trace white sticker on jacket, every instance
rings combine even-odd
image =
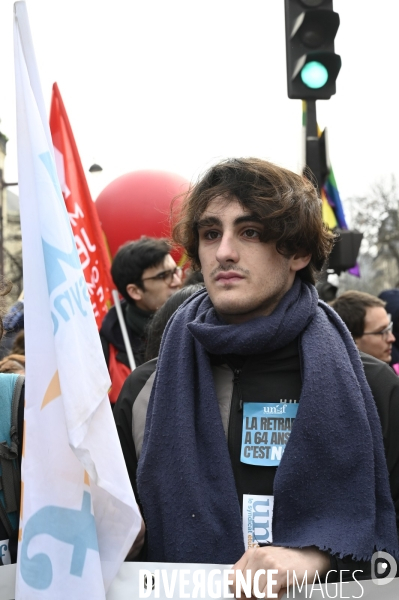
[[[257,495],[243,494],[243,528],[245,549],[247,549],[262,544],[270,543],[273,541],[272,534],[272,521],[274,501],[274,497],[269,495]]]
[[[11,564],[11,559],[9,549],[9,540],[2,540],[4,541],[0,541],[0,566]]]

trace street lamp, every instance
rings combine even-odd
[[[103,170],[101,166],[95,163],[89,168],[89,172],[93,173],[94,172],[101,172]]]

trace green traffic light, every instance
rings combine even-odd
[[[315,61],[311,61],[305,65],[301,71],[301,78],[303,83],[308,87],[314,89],[318,89],[324,86],[328,79],[328,72],[326,68],[322,63]]]

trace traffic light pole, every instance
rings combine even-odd
[[[321,171],[320,148],[317,126],[316,107],[316,100],[306,100],[306,127],[305,162],[306,166],[312,173],[317,183],[318,190],[320,191],[323,184]]]
[[[312,179],[314,184],[317,182],[319,196],[324,182],[327,170],[326,164],[323,164],[323,160],[320,149],[321,149],[320,143],[322,139],[318,135],[316,112],[316,100],[306,100],[306,134],[305,157],[306,171],[310,170],[313,177],[311,177],[309,172],[305,172],[305,176]],[[328,262],[319,278],[320,282],[327,280],[327,269],[338,274],[355,266],[363,235],[357,231],[336,229],[340,236],[333,249]]]
[[[320,196],[330,170],[326,129],[319,138],[316,114],[316,100],[329,100],[336,92],[336,80],[341,67],[341,57],[335,53],[334,41],[340,24],[339,14],[333,11],[333,0],[285,0],[286,59],[287,63],[287,90],[289,98],[306,101],[305,152],[305,162],[304,175],[312,181]],[[346,225],[344,230],[339,230],[340,238],[334,247],[329,259],[329,268],[337,273],[355,266],[362,236],[359,232],[347,230]]]

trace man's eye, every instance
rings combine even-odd
[[[259,233],[257,230],[251,229],[246,229],[244,232],[245,237],[251,238],[255,238],[259,237]]]
[[[217,231],[211,230],[204,233],[204,238],[210,240],[218,239],[216,238],[219,236],[219,232]]]

